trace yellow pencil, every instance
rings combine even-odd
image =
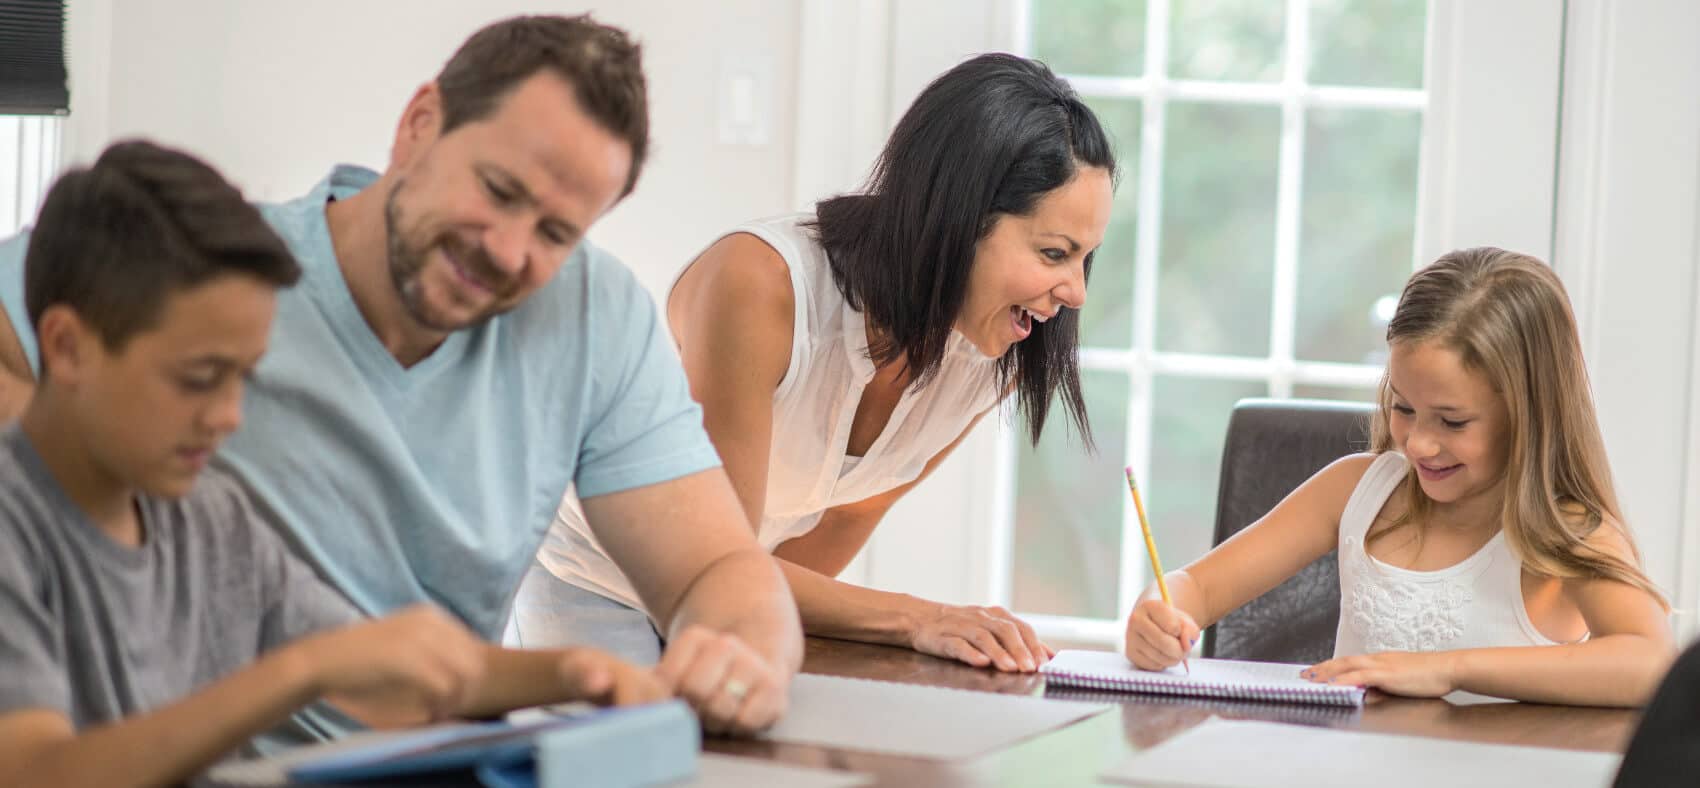
[[[1164,577],[1164,573],[1150,527],[1139,495],[1131,466],[1127,466],[1125,470],[1128,486],[1134,503],[1155,578],[1164,603],[1173,607],[1173,602]],[[1185,657],[1183,655],[1183,668],[1190,674],[1190,668]],[[1183,649],[1187,646],[1183,640]]]

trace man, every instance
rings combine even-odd
[[[316,697],[375,726],[494,714],[514,707],[578,700],[626,704],[658,700],[666,691],[646,672],[593,649],[512,651],[483,642],[428,604],[367,622],[257,521],[239,485],[205,463],[240,423],[244,381],[267,346],[278,290],[296,282],[301,269],[261,215],[212,169],[185,154],[132,140],[110,147],[94,165],[61,176],[45,201],[26,259],[26,304],[41,360],[41,382],[18,423],[0,430],[0,664],[0,770],[9,785],[155,785],[181,782]]]
[[[291,545],[367,613],[381,613],[418,601],[438,602],[488,639],[499,635],[510,597],[568,485],[575,484],[597,539],[634,583],[670,641],[656,674],[697,709],[710,731],[751,732],[772,723],[784,711],[787,682],[801,660],[801,636],[793,601],[774,563],[759,547],[715,455],[653,304],[623,265],[582,241],[587,228],[633,189],[647,149],[647,108],[638,50],[623,33],[583,17],[523,17],[492,24],[467,40],[435,79],[418,89],[403,112],[384,174],[339,166],[304,198],[261,209],[303,265],[302,283],[279,298],[271,349],[250,387],[246,425],[222,455]],[[0,385],[0,404],[21,402],[37,357],[21,303],[21,238],[0,246],[0,362],[15,378]]]

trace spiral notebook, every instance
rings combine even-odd
[[[1354,707],[1362,707],[1365,691],[1359,687],[1315,683],[1298,676],[1307,665],[1193,658],[1189,660],[1190,674],[1178,666],[1162,671],[1146,671],[1135,668],[1120,653],[1076,650],[1063,650],[1041,668],[1049,684],[1146,693],[1214,698],[1305,703]]]

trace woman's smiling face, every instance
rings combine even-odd
[[[1080,309],[1086,299],[1085,260],[1101,243],[1109,221],[1112,201],[1112,183],[1109,171],[1095,167],[1081,167],[1072,179],[1038,199],[1030,216],[1000,215],[987,235],[978,242],[964,302],[953,327],[988,357],[1002,357],[1012,345],[1025,339],[1032,333],[1034,322],[1048,320],[1064,307]]]

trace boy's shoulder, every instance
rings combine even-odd
[[[43,524],[45,509],[53,508],[53,495],[45,488],[40,478],[41,468],[16,422],[0,429],[0,533],[20,534],[37,529]]]

